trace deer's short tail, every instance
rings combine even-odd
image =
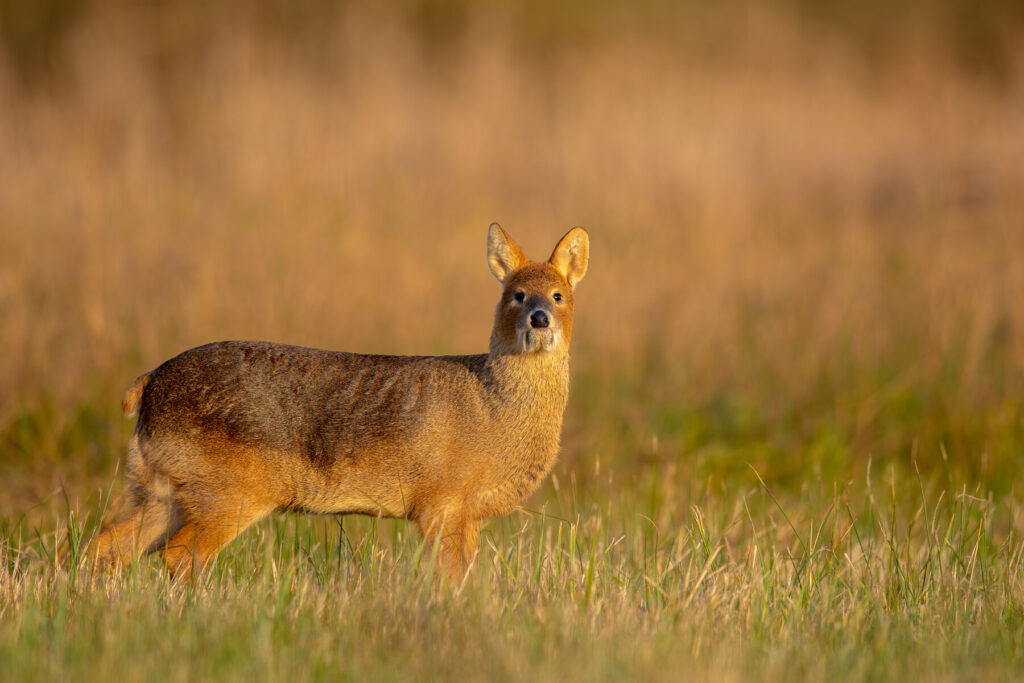
[[[137,415],[144,391],[150,380],[150,373],[145,373],[137,378],[133,384],[124,395],[122,402],[122,409],[125,416],[130,417]]]

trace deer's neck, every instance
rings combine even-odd
[[[487,362],[492,417],[501,421],[525,420],[539,427],[554,425],[559,430],[568,396],[569,372],[569,361],[567,352],[555,353],[511,354],[497,355],[492,353]]]
[[[537,488],[553,466],[558,454],[562,421],[568,395],[568,353],[492,355],[487,364],[490,417],[500,443],[493,444],[493,461],[489,479],[478,498],[481,513],[487,516],[505,514]]]

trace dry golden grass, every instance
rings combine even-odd
[[[781,9],[728,14],[742,25],[722,33],[717,51],[693,47],[694,27],[643,33],[606,27],[597,37],[541,50],[503,27],[501,10],[465,14],[462,37],[451,50],[430,49],[397,14],[354,8],[331,14],[309,45],[276,42],[251,15],[110,5],[87,14],[67,36],[62,68],[46,87],[26,88],[10,68],[0,75],[0,311],[0,332],[9,361],[0,365],[0,426],[50,403],[56,433],[82,403],[108,417],[131,378],[184,348],[224,337],[269,339],[342,349],[400,353],[476,352],[485,346],[496,288],[482,262],[484,228],[500,220],[534,255],[570,225],[583,224],[594,234],[594,263],[580,299],[576,370],[604,386],[620,377],[640,378],[642,394],[661,405],[696,404],[729,395],[789,408],[839,385],[838,411],[855,414],[856,431],[870,433],[881,392],[932,386],[955,358],[957,381],[942,388],[953,411],[981,403],[999,408],[1024,374],[1024,229],[1024,128],[1020,124],[1024,88],[1013,78],[997,89],[957,71],[919,40],[875,63],[840,41],[811,35]],[[1010,65],[1020,67],[1024,53],[1011,43]]]
[[[571,224],[583,224],[594,233],[594,264],[581,298],[577,367],[607,376],[632,375],[655,363],[662,396],[702,400],[722,392],[784,393],[788,404],[824,381],[842,384],[866,368],[884,369],[898,383],[936,376],[951,353],[962,361],[954,401],[968,404],[994,392],[982,365],[995,353],[1006,382],[1020,380],[1024,366],[1023,250],[1024,92],[1018,79],[996,88],[957,72],[926,46],[911,43],[878,65],[841,42],[807,34],[782,11],[750,10],[716,52],[673,43],[671,34],[606,30],[596,38],[540,53],[501,25],[499,10],[464,16],[465,34],[450,52],[427,49],[408,25],[389,13],[351,8],[328,18],[311,47],[275,43],[248,14],[190,12],[114,6],[89,13],[67,37],[63,68],[46,88],[25,88],[9,69],[0,82],[0,297],[0,332],[9,361],[0,366],[0,425],[46,396],[63,410],[101,398],[111,406],[136,373],[189,346],[221,338],[263,338],[346,349],[402,353],[478,351],[485,343],[496,288],[482,262],[483,233],[490,220],[500,220],[534,255]]]

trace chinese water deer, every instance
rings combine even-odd
[[[188,350],[138,378],[123,398],[123,412],[140,416],[128,449],[124,503],[107,519],[90,552],[98,568],[127,564],[145,552],[159,550],[170,574],[192,576],[241,531],[271,512],[292,510],[326,514],[358,514],[414,520],[427,539],[438,544],[438,562],[452,579],[463,575],[476,550],[481,520],[506,514],[538,487],[556,460],[569,382],[569,346],[573,327],[574,289],[586,272],[589,255],[588,234],[576,227],[561,238],[547,262],[532,262],[497,223],[488,231],[487,256],[490,269],[503,286],[487,354],[460,356],[394,356],[354,354],[263,342],[226,341]]]

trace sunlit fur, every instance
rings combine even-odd
[[[127,483],[121,507],[107,519],[90,552],[99,568],[123,565],[147,551],[159,550],[171,574],[192,575],[242,530],[273,511],[297,510],[327,514],[360,514],[413,519],[426,536],[439,542],[439,563],[451,578],[460,578],[475,555],[481,520],[508,512],[537,488],[556,460],[567,397],[575,286],[586,272],[590,248],[586,232],[576,227],[561,239],[548,262],[532,263],[496,223],[488,232],[488,264],[503,286],[487,354],[442,357],[361,355],[263,342],[219,342],[191,349],[139,377],[123,398],[124,413],[140,415],[127,455]],[[541,310],[547,317],[548,327],[532,328],[529,316]]]

